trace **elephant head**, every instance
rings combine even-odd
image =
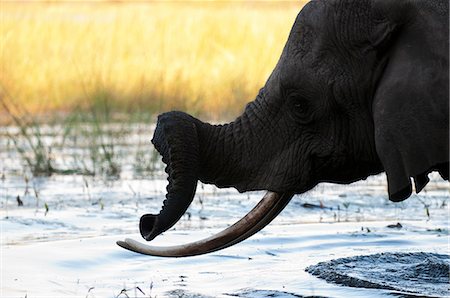
[[[311,1],[298,14],[278,63],[256,98],[235,121],[224,125],[210,125],[182,112],[171,112],[160,115],[152,142],[163,157],[169,177],[166,199],[159,215],[143,215],[140,222],[141,235],[147,240],[151,240],[174,225],[184,213],[194,197],[198,180],[221,187],[233,187],[242,192],[253,190],[268,190],[268,194],[258,206],[238,223],[219,234],[202,241],[170,248],[145,247],[131,240],[118,243],[123,247],[143,253],[171,256],[185,256],[213,251],[236,243],[252,235],[271,221],[284,207],[294,194],[304,193],[321,182],[350,183],[386,170],[388,181],[389,198],[394,201],[404,200],[411,195],[411,178],[415,179],[416,191],[420,191],[428,181],[427,174],[435,169],[448,181],[448,118],[448,1],[418,4],[400,1],[365,0],[345,1]]]

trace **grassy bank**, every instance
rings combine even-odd
[[[293,22],[303,2],[162,2],[140,3],[105,2],[77,2],[35,3],[1,2],[0,33],[1,59],[0,86],[3,100],[23,108],[34,115],[58,111],[69,112],[73,110],[92,109],[99,103],[107,102],[112,111],[136,111],[157,112],[172,109],[179,109],[211,118],[231,118],[239,113],[247,102],[252,100],[270,73],[279,57]]]

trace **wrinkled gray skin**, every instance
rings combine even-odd
[[[410,178],[414,178],[416,191],[420,191],[428,181],[427,174],[435,169],[448,181],[449,144],[448,79],[448,1],[362,1],[331,1],[311,1],[302,10],[297,17],[279,61],[270,77],[253,102],[249,103],[241,116],[227,125],[209,125],[181,112],[171,112],[160,115],[152,143],[163,156],[169,176],[168,194],[160,214],[142,216],[140,225],[141,233],[145,239],[150,240],[174,225],[187,209],[193,198],[198,180],[222,187],[233,187],[242,192],[252,190],[267,190],[277,192],[304,193],[321,182],[350,183],[383,171],[387,172],[389,196],[392,201],[401,201],[410,196],[412,189]]]

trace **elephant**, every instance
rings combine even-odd
[[[277,64],[254,100],[247,104],[242,114],[230,123],[222,125],[208,124],[180,111],[172,111],[159,115],[152,142],[165,163],[169,182],[162,210],[157,214],[146,214],[141,217],[139,226],[142,237],[150,241],[173,226],[183,215],[194,198],[198,181],[215,185],[220,188],[233,187],[240,192],[266,190],[266,194],[259,204],[238,222],[221,232],[208,238],[187,244],[168,247],[149,246],[131,239],[116,242],[122,247],[142,254],[176,257],[198,255],[218,250],[242,241],[260,230],[279,214],[294,195],[306,192],[322,182],[348,184],[382,172],[386,172],[389,200],[397,202],[407,199],[413,193],[412,180],[417,194],[427,185],[429,172],[437,171],[443,179],[449,181],[449,2],[445,0],[428,1],[410,0],[313,0],[305,5],[297,16]]]

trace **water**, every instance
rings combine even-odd
[[[306,268],[306,271],[327,281],[346,286],[361,288],[367,288],[384,289],[433,296],[444,296],[448,294],[449,288],[449,271],[450,256],[441,254],[418,252],[412,253],[382,253],[365,256],[357,256],[332,260],[327,262],[321,262],[315,265]]]
[[[448,184],[435,175],[425,190],[400,204],[388,201],[384,174],[348,186],[324,184],[305,194],[295,197],[284,211],[266,228],[246,241],[221,251],[202,256],[174,259],[143,256],[121,249],[114,242],[128,237],[139,239],[138,220],[143,213],[158,212],[163,200],[166,181],[159,164],[151,174],[139,174],[134,166],[139,150],[148,150],[145,156],[151,156],[149,140],[153,126],[127,126],[126,135],[115,148],[121,168],[120,177],[115,179],[77,175],[56,175],[34,178],[24,169],[21,157],[4,138],[0,138],[1,175],[1,293],[2,297],[282,297],[410,297],[418,296],[443,297],[448,295],[448,275],[443,274],[448,268],[448,243],[449,193]],[[252,208],[263,195],[260,191],[242,195],[231,189],[222,190],[200,183],[197,195],[187,213],[174,228],[155,239],[154,244],[167,245],[188,242],[208,236],[235,222]],[[87,144],[79,140],[53,150],[55,166],[70,168],[73,154],[78,154],[75,163],[88,154]],[[57,145],[59,136],[50,129],[44,140]],[[24,205],[19,207],[17,196]],[[15,128],[2,128],[11,131]]]

